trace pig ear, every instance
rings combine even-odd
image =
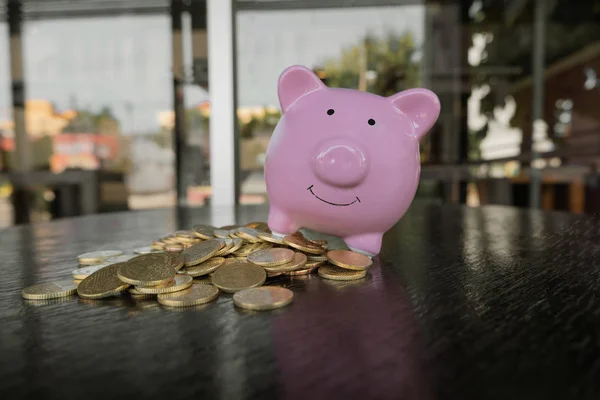
[[[315,91],[316,91],[326,87],[319,78],[310,70],[303,66],[291,66],[283,71],[279,78],[278,85],[278,95],[282,111],[284,113],[299,99],[304,96]]]
[[[426,89],[412,89],[403,91],[389,97],[388,98],[396,109],[408,117],[410,120],[414,129],[413,136],[420,140],[433,126],[438,118],[440,113],[440,103],[438,97],[432,92]]]

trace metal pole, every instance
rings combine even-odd
[[[25,122],[25,89],[23,69],[21,29],[22,27],[22,6],[20,0],[8,0],[7,7],[8,20],[9,24],[10,48],[10,66],[12,86],[12,101],[15,141],[16,151],[13,168],[17,171],[21,172],[28,171],[31,166],[29,144]]]
[[[31,167],[30,151],[25,119],[25,88],[23,68],[21,28],[22,28],[22,5],[20,0],[8,0],[7,5],[7,10],[10,44],[10,65],[12,88],[12,103],[15,141],[15,152],[12,165],[10,167],[15,171],[21,173],[29,171]],[[14,211],[14,223],[18,225],[28,223],[30,218],[29,211],[29,197],[26,188],[16,185],[13,189],[12,200]]]
[[[240,145],[241,141],[240,132],[240,125],[237,116],[238,92],[237,59],[237,0],[232,2],[231,19],[232,17],[232,65],[233,87],[233,116],[234,136],[233,140],[234,150],[234,201],[235,205],[239,204],[241,196],[241,176],[240,153]],[[237,216],[238,209],[236,207],[235,211]]]
[[[546,0],[536,0],[534,4],[534,29],[533,52],[532,62],[533,88],[532,113],[532,129],[531,131],[532,137],[530,173],[530,207],[535,209],[540,207],[541,197],[541,171],[533,167],[534,162],[539,156],[535,149],[535,143],[533,139],[533,127],[536,120],[540,120],[544,118],[544,84],[545,36]]]
[[[470,91],[464,90],[464,86],[469,87],[469,77],[467,73],[463,73],[453,78],[455,92],[458,93],[457,100],[459,102],[460,116],[458,135],[458,159],[460,164],[464,164],[468,162],[469,139],[468,124],[468,100],[470,95]],[[459,40],[460,51],[459,49],[460,58],[457,64],[462,72],[469,70],[468,53],[469,47],[472,41],[471,20],[469,13],[469,7],[463,2],[461,2],[460,11],[461,30]],[[463,178],[457,178],[458,183],[457,187],[458,191],[458,203],[466,205],[467,197],[468,181]]]
[[[174,126],[173,139],[173,146],[175,162],[176,193],[178,207],[187,205],[187,188],[184,177],[185,177],[183,154],[186,142],[186,128],[184,94],[184,67],[182,33],[182,14],[184,6],[182,0],[171,0],[172,53],[173,93]]]
[[[190,11],[192,27],[192,36],[193,58],[194,61],[199,60],[206,60],[208,56],[207,22],[206,0],[195,0],[190,5]]]
[[[235,146],[236,124],[235,95],[233,21],[234,0],[207,0],[208,48],[208,69],[211,110],[210,123],[210,173],[212,192],[211,204],[215,206],[233,206],[237,203],[235,178],[236,174]]]

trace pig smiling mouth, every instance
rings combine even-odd
[[[335,206],[349,206],[357,202],[358,200],[359,204],[361,202],[359,198],[357,196],[355,200],[350,203],[343,204],[330,202],[321,198],[314,193],[312,189],[314,185],[312,185],[308,187],[307,190],[309,190],[311,194],[319,200],[327,204]]]

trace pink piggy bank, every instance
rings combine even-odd
[[[424,89],[405,90],[387,98],[361,91],[326,87],[313,72],[303,66],[291,66],[282,73],[278,82],[278,95],[283,115],[276,127],[268,146],[265,162],[265,177],[270,206],[268,224],[274,235],[288,235],[305,228],[343,238],[350,249],[373,257],[380,252],[383,234],[388,230],[405,214],[415,195],[420,176],[419,140],[429,131],[439,116],[441,106],[434,92]]]

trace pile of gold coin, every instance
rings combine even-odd
[[[149,246],[133,250],[137,255],[126,255],[120,250],[94,251],[77,256],[80,267],[72,272],[73,279],[39,284],[23,289],[22,296],[29,300],[42,300],[77,295],[81,298],[94,300],[126,295],[136,298],[155,298],[162,305],[169,307],[188,307],[207,303],[216,300],[221,292],[233,294],[233,302],[237,307],[254,310],[270,310],[291,304],[294,292],[285,288],[268,285],[268,280],[274,277],[308,275],[316,272],[320,278],[336,281],[350,281],[364,278],[373,261],[367,256],[347,250],[328,250],[328,241],[308,239],[300,232],[284,237],[274,236],[264,222],[254,222],[243,226],[227,226],[218,228],[206,225],[196,225],[190,230],[178,231],[153,241]]]

